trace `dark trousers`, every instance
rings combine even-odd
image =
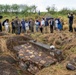
[[[15,27],[12,28],[12,33],[15,33]]]
[[[40,32],[43,33],[43,29],[44,28],[40,27]]]
[[[73,29],[72,24],[74,23],[69,23],[69,31],[72,32],[73,32]]]
[[[16,30],[15,32],[18,36],[20,33],[20,26],[18,26],[17,28],[16,26]]]
[[[50,25],[50,32],[53,33],[53,25]]]
[[[34,32],[34,27],[32,25],[31,29],[31,32]]]
[[[22,30],[22,26],[20,26],[20,34]]]
[[[31,31],[34,32],[34,28],[33,26]]]

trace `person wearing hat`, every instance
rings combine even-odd
[[[73,19],[74,19],[73,13],[69,14],[71,13],[68,14],[69,24],[69,31],[72,32],[73,32],[73,26],[72,28],[73,23]]]

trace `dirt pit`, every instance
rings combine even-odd
[[[25,41],[29,39],[24,36],[10,35],[9,36],[7,35],[5,36],[0,36],[0,63],[1,61],[0,65],[1,63],[0,68],[0,75],[32,75],[30,73],[26,71],[24,72],[20,69],[18,64],[19,62],[16,57],[16,54],[14,52],[13,47],[16,46],[23,44],[24,44],[27,42]],[[4,63],[4,67],[3,65]]]
[[[55,64],[57,61],[56,59],[47,54],[45,53],[47,52],[45,52],[40,48],[33,45],[29,43],[26,43],[26,44],[14,47],[14,51],[15,49],[16,51],[17,52],[20,63],[20,67],[24,69],[22,70],[26,70],[24,71],[28,70],[30,73],[35,74],[38,72],[40,72],[38,71],[44,68]],[[22,64],[23,64],[23,65],[22,66]]]

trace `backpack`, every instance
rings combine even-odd
[[[5,25],[6,20],[4,20],[2,24],[4,27],[4,23]]]

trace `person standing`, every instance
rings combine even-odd
[[[29,24],[28,20],[25,20],[25,22],[26,34],[28,33],[29,29]]]
[[[9,19],[6,19],[6,22],[4,24],[5,28],[5,32],[7,32],[8,34],[9,30]]]
[[[22,30],[22,26],[21,21],[22,20],[18,19],[18,33],[20,34]]]
[[[13,18],[11,23],[12,27],[12,33],[15,33],[15,27],[14,20]]]
[[[55,30],[58,30],[58,19],[56,17],[55,22]]]
[[[58,19],[58,30],[61,31],[62,30],[62,26],[61,21],[62,20]]]
[[[36,28],[36,32],[40,31],[39,30],[39,21],[37,19],[35,22]]]
[[[19,34],[20,34],[20,26],[19,22],[20,24],[19,19],[17,16],[14,21],[15,25],[16,32],[14,33]]]
[[[69,24],[69,31],[72,32],[73,32],[73,26],[72,28],[73,22],[74,17],[72,13],[70,14],[68,14]]]
[[[42,17],[41,24],[41,28],[44,33],[45,22],[45,19],[43,18]]]
[[[21,22],[22,26],[22,31],[25,32],[26,32],[25,24],[25,20],[23,18]]]
[[[45,33],[49,32],[48,31],[48,28],[49,24],[47,19],[45,19]]]
[[[39,24],[40,32],[43,33],[43,23],[39,21]]]
[[[53,17],[50,21],[50,32],[53,33],[53,31],[54,27],[53,29],[55,22],[54,24],[54,20]]]
[[[30,23],[30,28],[31,32],[34,32],[34,22],[31,18]]]

